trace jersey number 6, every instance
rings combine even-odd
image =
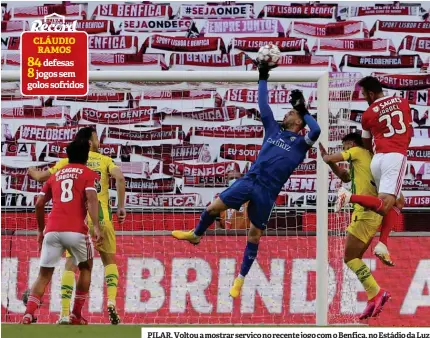
[[[378,122],[383,123],[381,122],[386,121],[386,125],[388,129],[388,132],[383,134],[384,137],[391,137],[396,134],[402,134],[406,132],[406,128],[405,124],[403,120],[403,114],[401,111],[397,110],[390,113],[392,114],[382,115],[378,120]],[[398,124],[400,124],[400,129],[395,129],[392,124],[393,118],[398,115]]]
[[[73,191],[72,193],[73,183],[74,183],[72,179],[67,179],[62,181],[61,182],[61,196],[60,198],[61,202],[70,202],[72,199],[73,201]]]

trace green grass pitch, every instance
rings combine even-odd
[[[138,325],[121,325],[117,326],[107,325],[70,326],[48,325],[39,324],[30,325],[8,324],[1,324],[1,337],[4,338],[141,338],[141,330],[142,326]]]

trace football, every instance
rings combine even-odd
[[[275,66],[278,62],[279,61],[281,56],[280,51],[277,45],[272,44],[268,44],[268,45],[263,46],[259,49],[257,59],[260,62],[266,62],[271,66]]]

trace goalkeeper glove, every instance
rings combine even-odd
[[[300,90],[296,89],[291,91],[290,96],[291,97],[289,102],[293,107],[295,110],[299,112],[302,116],[309,113],[306,107],[306,103],[303,94]]]
[[[263,80],[267,81],[269,77],[269,71],[272,69],[277,67],[277,65],[271,66],[266,62],[262,61],[256,61],[257,66],[259,71],[259,80]]]

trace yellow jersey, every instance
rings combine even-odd
[[[350,164],[351,190],[353,194],[378,196],[375,182],[374,182],[370,167],[372,156],[368,150],[356,146],[342,152],[343,159]],[[354,204],[354,213],[361,219],[375,219],[382,216],[358,204]]]
[[[100,213],[104,213],[106,210],[110,215],[100,215],[100,220],[107,216],[111,219],[111,212],[109,204],[109,176],[113,168],[117,167],[111,158],[96,152],[90,151],[89,156],[87,163],[87,167],[96,172],[99,176],[100,180],[100,184],[97,188],[98,197],[99,203],[101,208]],[[50,174],[55,174],[59,170],[68,164],[68,157],[57,162],[55,166],[49,169]]]

